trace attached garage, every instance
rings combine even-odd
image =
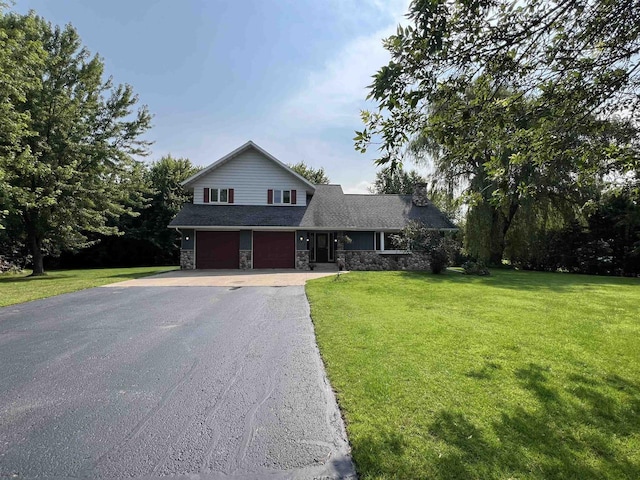
[[[234,231],[229,232],[217,231],[198,231],[196,234],[196,269],[239,269],[239,264],[240,232]]]
[[[295,232],[283,232],[253,231],[253,268],[258,269],[285,268],[295,268]]]

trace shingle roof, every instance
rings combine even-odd
[[[290,206],[275,207],[270,206],[234,205],[216,205],[194,204],[186,204],[170,223],[169,227],[229,226],[272,226],[299,227],[305,212],[305,208]]]
[[[316,185],[316,191],[306,207],[282,206],[214,205],[203,205],[187,204],[170,223],[169,227],[196,227],[275,226],[309,229],[389,230],[401,230],[411,220],[420,221],[433,229],[452,229],[457,227],[433,205],[419,207],[412,204],[412,195],[362,195],[344,194],[340,185]]]

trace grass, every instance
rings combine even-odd
[[[318,343],[345,419],[358,474],[364,479],[381,478],[483,479],[488,478],[549,479],[640,478],[640,280],[533,272],[493,271],[491,277],[470,277],[451,272],[442,275],[402,272],[356,272],[306,283]]]
[[[107,284],[155,274],[175,269],[179,267],[167,266],[159,267],[144,267],[122,268],[63,270],[49,271],[45,276],[29,277],[29,271],[19,274],[0,274],[0,307],[58,295]]]

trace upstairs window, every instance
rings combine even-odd
[[[224,188],[204,188],[203,201],[205,203],[234,203],[234,189]]]
[[[269,189],[267,193],[267,204],[296,204],[296,190]]]

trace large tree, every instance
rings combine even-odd
[[[407,153],[425,147],[435,165],[436,179],[463,183],[472,227],[490,225],[483,234],[491,259],[500,261],[507,234],[522,207],[536,208],[544,203],[561,210],[586,184],[615,176],[630,180],[638,167],[638,114],[640,3],[636,1],[611,2],[604,0],[549,2],[538,0],[512,1],[501,0],[459,1],[417,0],[411,3],[409,15],[411,23],[384,42],[393,59],[376,74],[369,94],[379,105],[378,111],[362,113],[366,128],[356,135],[356,147],[364,151],[375,139],[381,142],[380,164],[396,165],[405,159]]]
[[[141,168],[135,157],[147,154],[148,142],[141,137],[150,125],[150,116],[145,106],[135,109],[138,99],[129,85],[114,86],[111,79],[104,80],[104,63],[98,56],[91,56],[73,27],[59,28],[32,13],[25,16],[9,13],[2,17],[2,37],[22,36],[24,40],[40,48],[43,53],[41,62],[35,62],[24,77],[23,92],[12,100],[11,109],[21,116],[25,126],[14,134],[13,154],[1,156],[5,180],[5,195],[8,199],[9,215],[18,226],[31,252],[34,275],[43,274],[43,255],[63,249],[80,248],[87,245],[87,233],[118,234],[113,219],[131,212],[137,200],[135,174]],[[2,70],[3,77],[13,78],[14,72]]]

